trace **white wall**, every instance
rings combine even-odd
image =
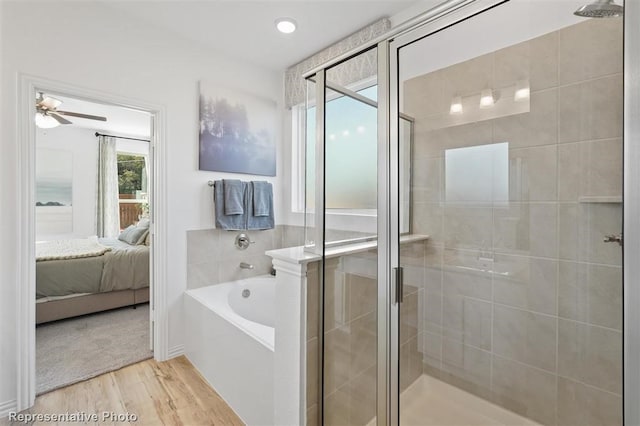
[[[96,183],[97,161],[97,139],[94,135],[95,131],[69,126],[61,126],[51,129],[36,129],[36,150],[43,149],[52,149],[68,151],[72,153],[73,159],[73,207],[73,231],[68,234],[52,234],[36,232],[36,240],[52,239],[85,238],[96,234]],[[36,230],[43,230],[39,225],[39,216],[36,221]],[[36,153],[37,161],[46,159]]]
[[[2,244],[0,252],[0,328],[1,333],[0,386],[0,403],[16,399],[15,319],[17,230],[21,219],[11,207],[20,200],[15,185],[18,173],[17,150],[21,142],[16,136],[16,85],[18,73],[26,73],[149,103],[166,105],[166,113],[168,205],[168,262],[169,348],[175,348],[183,343],[182,294],[186,284],[186,230],[213,227],[211,190],[207,185],[207,180],[240,175],[219,174],[198,171],[198,80],[207,79],[225,87],[238,88],[282,102],[282,74],[226,58],[146,24],[134,20],[91,2],[41,1],[36,4],[29,2],[1,2],[2,82],[0,86],[2,123],[0,145]],[[56,23],[54,36],[43,36],[40,31],[27,31],[37,23]],[[276,206],[281,205],[278,190],[280,181],[278,177],[268,179],[276,185]],[[282,170],[280,152],[277,167]],[[278,150],[283,149],[277,134]],[[241,179],[250,180],[254,177],[244,175]]]

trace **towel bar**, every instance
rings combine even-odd
[[[215,182],[211,180],[208,181],[208,186],[213,187],[215,186]]]

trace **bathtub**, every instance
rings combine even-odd
[[[247,425],[273,425],[274,413],[273,388],[274,384],[274,360],[275,278],[267,275],[185,291],[184,304],[186,324],[185,349],[186,356],[212,386],[233,409]]]

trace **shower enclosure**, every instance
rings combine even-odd
[[[623,222],[627,232],[625,259],[638,255],[636,227],[638,220],[635,171],[638,154],[629,141],[638,137],[636,120],[622,120],[639,104],[630,79],[638,42],[622,44],[638,28],[639,7],[625,3],[625,18],[590,19],[573,15],[582,1],[485,1],[452,1],[426,15],[423,25],[410,24],[385,39],[309,73],[307,165],[307,249],[322,255],[318,341],[319,388],[309,397],[319,409],[307,418],[309,424],[345,425],[390,424],[423,425],[468,424],[619,425],[639,420],[636,403],[623,406],[624,398],[638,397],[637,341],[629,337],[639,329],[624,306],[638,301],[636,262],[623,262],[622,238]]]

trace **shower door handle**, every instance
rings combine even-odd
[[[393,270],[393,281],[395,293],[394,301],[397,305],[403,302],[403,267],[394,267]]]
[[[603,242],[607,243],[612,242],[616,242],[621,246],[623,246],[623,236],[622,234],[612,235],[606,235],[603,240]]]

